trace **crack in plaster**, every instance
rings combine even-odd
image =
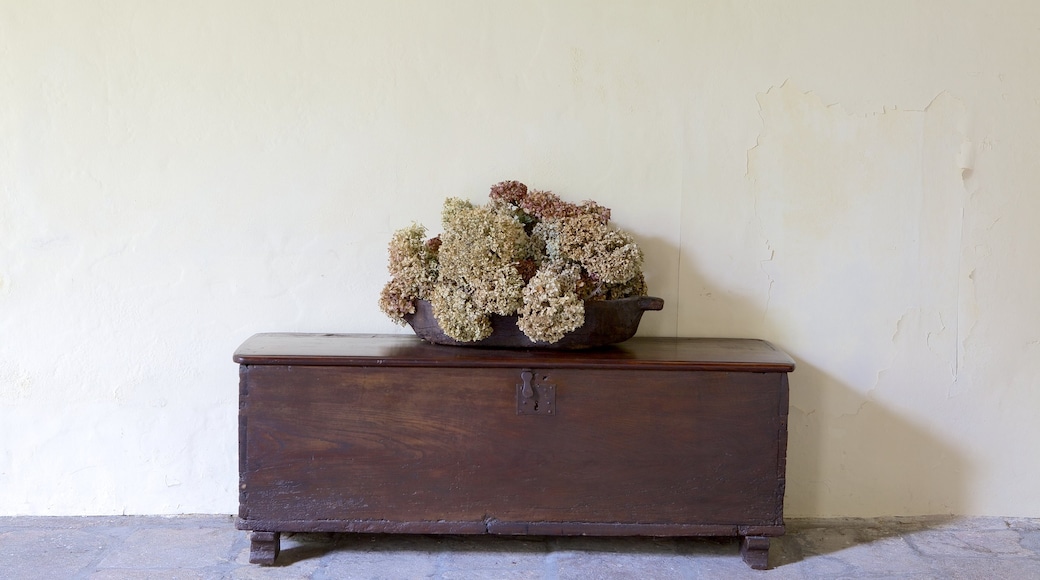
[[[754,221],[764,239],[769,258],[759,261],[759,270],[766,280],[765,313],[767,317],[776,280],[765,265],[776,256],[760,208],[764,192],[757,188],[759,167],[775,123],[772,97],[789,98],[775,93],[779,89],[786,89],[804,97],[799,106],[831,110],[836,114],[856,119],[879,119],[884,115],[933,112],[929,117],[917,117],[922,124],[922,146],[941,144],[948,146],[952,159],[942,154],[926,162],[924,169],[933,173],[949,169],[958,173],[937,173],[941,180],[926,184],[925,199],[948,210],[947,221],[938,224],[951,239],[931,249],[953,255],[949,270],[938,272],[949,285],[948,304],[935,303],[934,309],[938,316],[938,328],[920,328],[926,311],[931,322],[933,307],[919,299],[897,321],[888,352],[888,364],[878,366],[874,382],[865,395],[872,396],[887,372],[891,372],[899,351],[896,342],[908,340],[900,334],[910,331],[908,315],[916,313],[919,330],[924,330],[924,346],[932,354],[944,360],[952,381],[948,393],[951,397],[960,373],[967,344],[975,327],[975,317],[970,315],[969,309],[974,303],[974,292],[964,288],[961,273],[966,267],[963,252],[966,226],[965,205],[978,191],[975,181],[976,152],[993,146],[989,139],[972,141],[969,120],[963,102],[942,90],[923,109],[903,109],[885,106],[881,111],[851,112],[840,103],[825,104],[820,97],[811,91],[799,91],[788,80],[757,95],[761,128],[752,146],[746,150],[745,178],[749,184]],[[943,356],[943,334],[952,330],[955,334],[949,354]],[[961,317],[966,317],[966,329],[961,326]]]
[[[973,267],[965,277],[961,277],[961,283],[958,289],[958,306],[957,349],[955,363],[955,376],[947,391],[947,399],[952,399],[955,395],[955,391],[960,381],[960,370],[963,366],[969,344],[978,322],[976,291],[977,286],[975,278],[977,269]],[[961,324],[961,319],[967,319],[966,327]]]
[[[850,413],[842,413],[838,415],[837,419],[854,418],[858,417],[860,413],[864,408],[868,404],[873,402],[870,397],[874,390],[873,386],[864,396],[868,398],[859,404],[854,412]]]
[[[933,348],[932,341],[936,336],[944,332],[947,328],[943,318],[942,311],[938,311],[937,313],[940,325],[938,331],[930,331],[926,333],[926,345],[932,353],[938,355],[940,354]]]
[[[885,373],[890,372],[894,362],[896,349],[889,350],[889,358],[887,365],[877,371],[873,385],[868,389],[864,396],[869,399],[875,392],[881,383],[882,378]],[[900,336],[904,333],[903,327],[906,320],[913,312],[918,311],[918,309],[908,309],[903,314],[895,323],[895,327],[890,342],[894,345],[900,340]],[[858,414],[863,405],[855,413]]]
[[[763,322],[765,322],[768,318],[769,309],[772,297],[772,293],[775,282],[775,280],[765,268],[765,264],[773,261],[776,253],[768,239],[765,243],[766,248],[769,252],[769,257],[759,261],[759,269],[766,277],[768,281],[767,294],[763,311]],[[756,217],[757,215],[757,207],[756,209]]]
[[[768,320],[768,316],[775,280],[765,268],[765,264],[774,260],[776,253],[769,239],[764,239],[764,245],[769,254],[768,258],[759,261],[759,269],[768,281],[766,299],[763,309],[762,320],[763,324]],[[753,151],[758,148],[761,142],[761,132],[756,139],[756,144],[746,151],[745,179],[749,180],[753,185],[758,180],[751,173]],[[759,231],[764,231],[765,227],[759,211],[759,196],[752,191],[752,210],[753,218],[749,225],[757,224]],[[759,101],[759,114],[765,125],[765,120],[762,116],[762,108],[761,101]]]
[[[965,289],[963,270],[966,266],[964,256],[966,221],[965,208],[976,196],[980,189],[975,182],[975,169],[977,152],[990,150],[993,146],[991,139],[987,137],[975,143],[970,138],[966,120],[962,117],[962,121],[958,129],[962,137],[962,141],[958,157],[958,165],[961,170],[961,185],[964,197],[961,203],[959,226],[958,247],[960,254],[957,271],[957,314],[954,325],[956,350],[953,365],[953,378],[947,390],[947,399],[951,399],[960,379],[960,372],[967,347],[967,343],[976,326],[977,318],[974,312],[976,306],[974,276],[976,269],[972,268],[967,277],[969,281]],[[970,305],[973,312],[970,317],[965,312]],[[962,323],[968,319],[967,329]]]

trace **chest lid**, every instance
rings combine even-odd
[[[764,340],[731,338],[676,338],[636,337],[619,344],[587,350],[500,349],[435,345],[410,335],[280,333],[261,333],[248,338],[234,353],[234,362],[246,365],[350,366],[512,368],[520,367],[652,370],[700,370],[742,372],[791,372],[796,365],[790,356]]]

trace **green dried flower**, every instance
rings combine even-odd
[[[546,256],[548,260],[578,262],[595,279],[606,284],[624,284],[641,272],[643,255],[630,235],[605,224],[594,214],[577,215],[546,220],[538,224],[533,231],[534,236],[544,240]]]
[[[623,283],[606,285],[605,299],[612,300],[635,296],[644,296],[648,295],[648,290],[643,273],[641,272],[633,278]]]
[[[430,299],[433,312],[445,334],[459,341],[467,342],[480,340],[491,335],[492,331],[489,314],[476,306],[472,298],[471,290],[445,281],[436,285]]]
[[[557,342],[569,332],[584,325],[584,302],[576,293],[577,284],[581,277],[580,269],[577,265],[556,262],[543,265],[523,290],[523,305],[520,310],[517,325],[529,339],[550,343]]]
[[[471,299],[477,308],[489,313],[508,315],[515,313],[521,304],[524,281],[516,266],[530,255],[530,241],[520,221],[509,212],[491,207],[481,207],[456,199],[450,199],[445,202],[442,218],[445,230],[441,237],[439,252],[440,267],[438,284],[445,283],[471,289]]]

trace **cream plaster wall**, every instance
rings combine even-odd
[[[612,208],[617,223],[635,234],[646,250],[648,283],[667,308],[647,316],[640,332],[650,335],[754,336],[770,339],[794,355],[787,513],[793,517],[941,513],[1040,516],[1040,268],[1040,163],[1040,2],[1026,1],[522,1],[33,1],[0,1],[0,515],[232,512],[236,509],[237,370],[230,355],[243,339],[259,331],[400,332],[376,308],[390,233],[416,219],[437,231],[440,202],[449,194],[481,201],[490,183],[515,177],[575,201],[591,197]]]

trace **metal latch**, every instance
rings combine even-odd
[[[522,383],[517,385],[517,415],[554,415],[556,411],[556,403],[555,399],[556,385],[535,382],[535,373],[526,369],[521,372]]]

